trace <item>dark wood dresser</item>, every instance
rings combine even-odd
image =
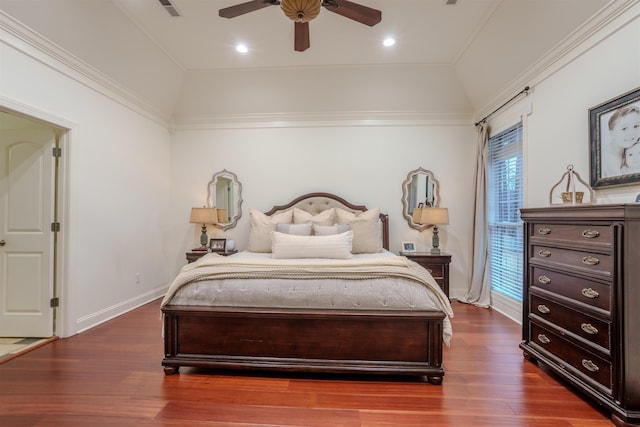
[[[613,423],[619,426],[640,425],[640,204],[618,204],[614,205],[585,205],[522,209],[521,216],[524,222],[524,251],[523,340],[520,346],[526,359],[542,363],[611,412]]]

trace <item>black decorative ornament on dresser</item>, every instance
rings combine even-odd
[[[523,340],[520,346],[526,359],[544,364],[565,380],[611,412],[612,421],[618,426],[640,425],[640,311],[640,204],[617,204],[613,205],[587,205],[521,209],[521,216],[524,223]]]

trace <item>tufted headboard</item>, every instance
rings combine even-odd
[[[363,212],[367,210],[366,206],[362,205],[356,205],[349,202],[340,197],[330,193],[316,192],[303,195],[284,205],[277,205],[264,214],[271,216],[276,213],[282,212],[295,207],[315,215],[331,208],[340,208],[354,213]],[[389,250],[389,225],[388,214],[380,213],[380,218],[382,230],[382,236],[383,240],[382,245],[385,249]]]

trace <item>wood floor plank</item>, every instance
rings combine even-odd
[[[457,427],[461,426],[594,427],[613,426],[607,413],[575,392],[551,373],[524,359],[518,347],[521,337],[520,325],[493,311],[455,302],[454,335],[451,346],[444,349],[445,377],[440,387],[416,378],[239,372],[183,368],[178,375],[165,376],[160,364],[163,354],[159,301],[155,301],[72,338],[60,339],[0,365],[0,423],[3,427],[148,426],[184,427],[255,426],[340,426],[353,427],[404,426]]]

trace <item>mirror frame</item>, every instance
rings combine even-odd
[[[241,206],[243,201],[242,198],[242,185],[238,180],[236,174],[235,174],[225,169],[214,174],[207,185],[207,203],[208,207],[215,207],[213,199],[214,195],[211,188],[214,187],[217,182],[218,178],[226,178],[231,180],[233,184],[237,189],[237,193],[235,203],[235,210],[234,214],[231,218],[230,222],[224,223],[212,224],[217,228],[225,230],[235,227],[242,214]]]
[[[434,184],[433,195],[433,207],[439,207],[439,183],[432,172],[421,167],[417,169],[413,170],[408,173],[406,178],[403,182],[402,187],[402,196],[403,216],[407,221],[410,228],[416,229],[422,231],[432,227],[432,225],[420,224],[414,223],[412,215],[408,213],[409,205],[409,186],[414,175],[421,174],[427,175]]]

